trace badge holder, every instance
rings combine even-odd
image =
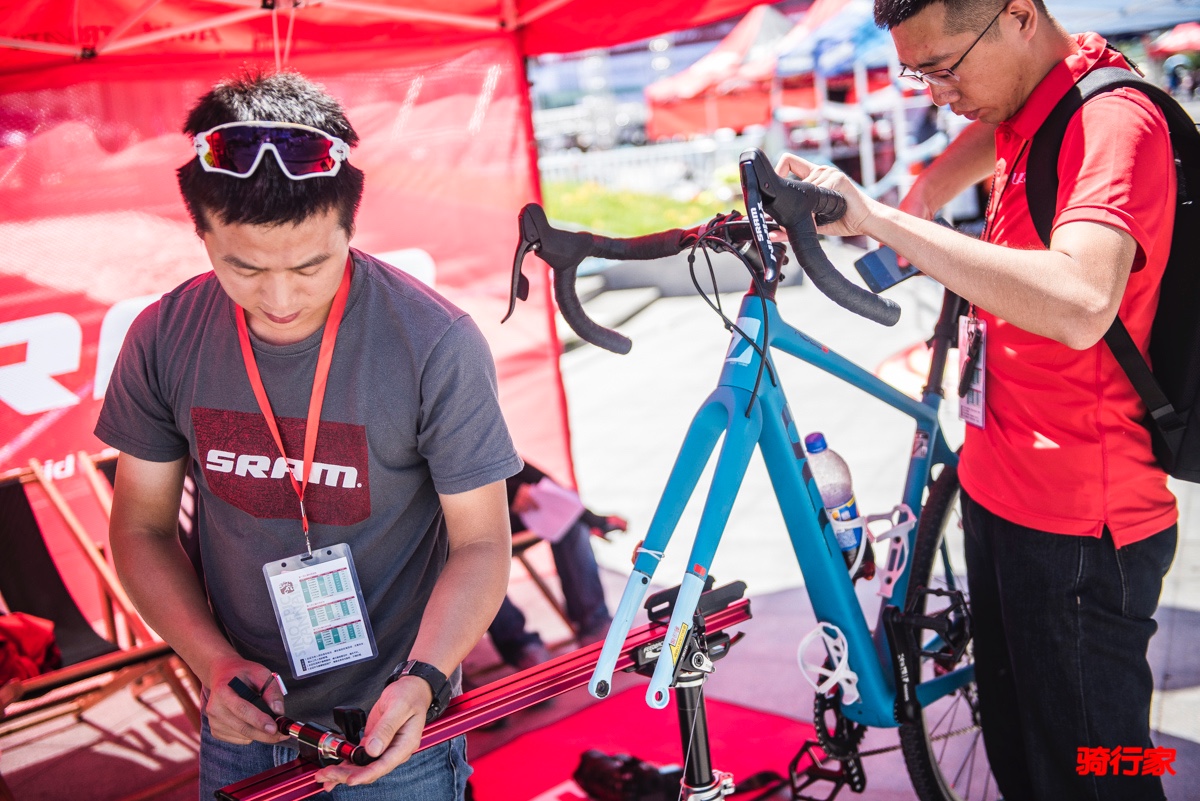
[[[333,670],[349,664],[375,658],[378,652],[349,546],[341,543],[267,563],[263,568],[276,618],[294,678],[299,679]]]
[[[959,417],[968,424],[981,429],[985,427],[986,333],[986,322],[971,315],[959,318],[959,333],[960,377],[958,390],[959,398]]]

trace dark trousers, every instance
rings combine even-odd
[[[590,542],[590,529],[579,521],[559,541],[551,544],[552,554],[563,591],[567,615],[575,625],[580,635],[585,636],[607,627],[610,620],[598,567]],[[536,632],[526,630],[526,617],[506,596],[488,631],[497,650],[506,663],[516,665],[523,649],[542,640]]]
[[[963,494],[966,563],[973,621],[976,674],[984,739],[993,773],[1006,801],[1071,801],[1075,799],[1153,801],[1164,798],[1160,777],[1142,774],[1144,762],[1136,760],[1138,775],[1126,775],[1136,763],[1131,759],[1120,760],[1101,775],[1079,773],[1079,748],[1151,749],[1149,716],[1153,679],[1146,656],[1163,579],[1176,551],[1177,526],[1117,550],[1107,529],[1100,538],[1052,534],[1016,525],[986,510]]]

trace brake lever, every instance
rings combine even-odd
[[[764,153],[757,148],[743,153],[741,159],[743,188],[745,192],[747,167],[752,174],[764,207],[771,208],[780,197],[779,189],[787,185],[799,185],[805,182],[783,177],[776,173]],[[827,213],[817,211],[813,213],[814,222],[819,227],[839,220],[844,212],[844,206],[842,211]]]
[[[768,198],[767,203],[774,199],[774,193],[770,191],[770,184],[761,174],[761,162],[765,163],[765,158],[760,151],[754,150],[754,159],[746,159],[744,153],[739,162],[739,170],[744,202],[749,220],[752,237],[762,268],[764,281],[768,284],[775,282],[779,275],[779,266],[769,238],[767,215],[764,209],[764,195]]]
[[[500,322],[505,322],[514,312],[517,300],[527,301],[529,293],[529,281],[522,271],[523,262],[527,253],[531,251],[537,253],[541,248],[540,236],[535,225],[523,208],[519,214],[520,239],[514,257],[508,311]]]

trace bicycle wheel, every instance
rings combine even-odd
[[[992,801],[1000,797],[989,767],[980,728],[976,684],[972,681],[953,693],[942,697],[920,710],[916,723],[900,725],[899,737],[913,787],[921,801]],[[946,466],[931,487],[921,517],[913,555],[907,601],[918,598],[916,612],[931,614],[948,607],[948,598],[919,594],[919,587],[966,590],[966,568],[962,552],[960,488],[955,467]],[[927,680],[970,664],[973,659],[972,645],[968,644],[965,653],[957,660],[924,656],[920,658],[921,681]],[[948,545],[949,581],[941,547],[945,539]],[[927,643],[933,635],[927,631],[921,634]]]

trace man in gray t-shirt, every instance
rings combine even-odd
[[[413,756],[423,729],[457,687],[458,664],[487,628],[506,591],[510,539],[504,479],[522,467],[499,410],[494,366],[483,336],[465,313],[403,273],[348,247],[364,176],[345,159],[357,138],[334,99],[296,74],[245,77],[216,86],[192,110],[184,130],[194,137],[199,157],[179,170],[180,188],[213,263],[213,272],[190,280],[147,309],[129,330],[95,432],[120,451],[110,536],[118,572],[139,610],[199,676],[206,690],[201,756],[202,795],[274,766],[273,744],[282,740],[272,720],[231,691],[232,678],[258,690],[276,713],[329,725],[335,705],[370,709],[364,744],[380,760],[366,767],[331,766],[317,774],[324,784],[371,784],[364,794],[395,790],[417,800],[460,798],[468,775],[462,738]],[[175,536],[178,500],[188,465],[196,476],[201,582]]]

